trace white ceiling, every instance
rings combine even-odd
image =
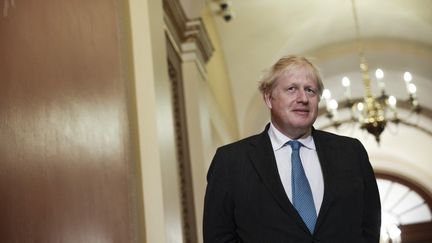
[[[364,92],[360,76],[358,53],[358,44],[356,40],[351,0],[232,0],[231,7],[236,17],[229,22],[225,22],[217,13],[217,1],[209,0],[210,7],[215,10],[214,16],[228,69],[232,87],[239,128],[242,136],[246,136],[262,130],[263,126],[268,120],[268,113],[257,90],[257,83],[264,70],[283,54],[299,54],[312,57],[322,72],[325,86],[331,90],[334,96],[342,97],[343,89],[339,83],[343,76],[349,76],[353,86],[353,95],[360,98]],[[402,77],[403,71],[410,71],[413,75],[413,81],[417,87],[420,104],[430,110],[432,105],[432,0],[356,0],[361,35],[364,40],[366,57],[369,63],[372,78],[375,69],[379,67],[383,69],[388,93],[394,94],[399,99],[406,99],[407,95]],[[399,171],[409,171],[413,175],[423,176],[422,181],[427,181],[428,186],[432,191],[432,154],[428,149],[432,144],[432,137],[418,130],[400,125],[397,129],[397,137],[388,130],[384,131],[381,147],[378,147],[372,137],[367,137],[364,132],[348,130],[339,132],[358,137],[364,142],[377,167]],[[431,119],[421,118],[422,124],[430,128]],[[409,146],[415,149],[414,158],[405,156],[412,153]],[[321,117],[317,124],[323,124],[328,121]],[[392,159],[400,162],[396,167],[391,164]],[[422,144],[413,146],[413,141]],[[401,143],[402,139],[407,139],[405,143]]]

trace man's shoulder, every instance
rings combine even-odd
[[[341,135],[326,131],[313,129],[313,135],[314,139],[326,140],[327,141],[346,142],[359,142],[359,140],[355,138],[347,136]]]
[[[252,145],[256,144],[264,136],[266,136],[262,133],[258,134],[252,135],[251,136],[235,141],[224,145],[218,148],[221,150],[224,150],[237,149]]]

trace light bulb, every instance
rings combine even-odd
[[[349,78],[345,76],[345,77],[342,78],[342,85],[345,87],[349,87],[350,86],[350,82]]]
[[[408,86],[408,90],[410,94],[415,94],[416,92],[416,86],[412,83],[411,82]]]
[[[323,98],[327,100],[331,98],[331,94],[330,90],[326,89],[324,89],[322,94]]]
[[[405,82],[407,82],[407,83],[411,81],[412,80],[412,76],[410,72],[405,72],[403,77]]]
[[[384,76],[384,74],[382,70],[378,68],[375,73],[377,79],[382,79]]]
[[[338,104],[336,100],[335,99],[331,99],[329,103],[329,108],[332,110],[336,110],[338,108]]]
[[[396,106],[397,100],[395,97],[395,96],[389,96],[388,101],[389,106],[393,108],[397,107]]]
[[[359,111],[363,111],[364,107],[364,104],[361,102],[357,104],[357,108]]]

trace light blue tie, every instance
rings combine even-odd
[[[292,175],[291,179],[292,185],[292,201],[294,206],[302,218],[304,222],[312,234],[314,231],[317,216],[312,194],[311,189],[303,168],[299,153],[300,148],[302,144],[296,140],[292,140],[288,142],[292,149],[291,159],[292,163]]]

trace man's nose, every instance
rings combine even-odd
[[[305,90],[301,89],[299,89],[297,93],[297,101],[300,102],[306,102],[308,101],[308,97]]]

